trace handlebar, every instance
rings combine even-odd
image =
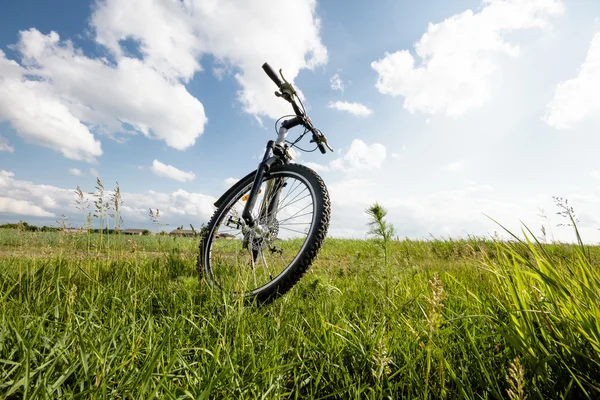
[[[267,62],[265,62],[262,66],[263,69],[272,81],[276,84],[279,89],[283,84],[275,72]]]
[[[318,147],[321,153],[324,154],[326,153],[326,149],[324,145],[322,144],[324,143],[319,142],[318,145]]]
[[[281,92],[275,91],[276,96],[281,97],[291,103],[293,109],[297,116],[291,120],[286,121],[281,125],[287,129],[289,129],[298,125],[302,125],[311,132],[313,137],[311,141],[316,143],[321,153],[325,155],[327,148],[333,152],[334,151],[329,145],[325,136],[323,133],[315,128],[312,123],[303,110],[300,110],[293,97],[296,93],[291,84],[284,79],[285,82],[282,82],[270,65],[266,61],[262,66],[262,68],[270,79],[277,85]]]

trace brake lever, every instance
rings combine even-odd
[[[292,98],[287,91],[286,91],[282,93],[278,91],[276,91],[273,93],[277,96],[275,97],[280,97],[289,102],[290,103],[292,103]]]
[[[309,141],[312,143],[323,144],[332,152],[334,152],[334,149],[329,145],[326,137],[322,133],[320,134],[316,134],[314,138]]]
[[[292,97],[293,99],[293,95],[296,94],[296,90],[294,88],[284,77],[282,73],[282,69],[280,67],[279,72],[283,82],[280,88],[282,94],[287,94],[291,100]]]
[[[322,143],[332,152],[334,152],[334,150],[328,143],[327,138],[323,135],[321,140],[321,144]]]

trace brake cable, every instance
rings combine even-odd
[[[297,92],[289,82],[285,78],[282,73],[282,69],[280,67],[279,73],[283,81],[280,89],[282,93],[288,95],[291,103],[295,102],[294,101],[294,95],[300,104],[303,118],[308,118],[305,107],[300,97]],[[286,140],[284,141],[290,145],[290,149],[294,147],[304,152],[313,152],[319,147],[318,145],[320,142],[316,140],[311,140],[311,142],[317,142],[317,146],[311,150],[306,150],[296,145],[310,130],[305,128],[304,132],[293,142]],[[278,133],[277,125],[281,119],[289,117],[296,117],[299,115],[286,115],[279,118],[275,123],[275,129]],[[315,128],[321,136],[324,136],[321,131]],[[315,132],[311,132],[315,135],[320,136]]]
[[[296,145],[309,131],[308,129],[305,129],[302,135],[299,136],[293,143],[289,141],[285,140],[287,141],[285,142],[290,144],[290,148],[296,147],[298,149],[304,152],[314,152],[318,147],[318,146],[311,150],[307,150],[300,147]]]
[[[277,134],[278,132],[278,130],[277,125],[282,119],[292,117],[296,117],[296,115],[293,115],[289,114],[281,117],[275,121],[275,130]]]

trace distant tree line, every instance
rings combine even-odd
[[[0,225],[0,229],[13,229],[22,231],[33,232],[57,232],[61,231],[67,227],[64,227],[40,226],[33,225],[26,222],[21,221],[17,223],[9,223]],[[105,227],[104,229],[87,229],[88,232],[93,233],[99,233],[102,231],[103,234],[115,234],[123,231],[120,229],[109,229]],[[145,228],[141,235],[149,235],[152,233]],[[161,234],[167,235],[167,232],[162,232]],[[86,230],[84,227],[82,230]]]
[[[18,223],[11,223],[0,225],[0,229],[15,229],[24,231],[41,232],[55,232],[61,229],[56,227],[45,226],[39,227],[35,225],[31,225],[26,222],[20,222]]]

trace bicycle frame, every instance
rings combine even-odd
[[[284,122],[279,129],[276,141],[270,140],[267,144],[263,158],[257,169],[251,190],[242,213],[242,218],[248,227],[260,231],[260,226],[256,226],[256,220],[251,216],[251,211],[255,205],[262,181],[265,175],[274,164],[281,163],[287,164],[289,161],[286,157],[284,148],[288,130],[285,126],[289,126]],[[277,210],[279,199],[279,192],[281,188],[278,181],[268,181],[265,195],[260,206],[259,219],[264,218],[270,218],[273,212]],[[277,188],[272,187],[277,183]],[[276,191],[274,194],[271,192]]]

